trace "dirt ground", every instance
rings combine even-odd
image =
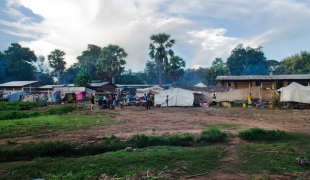
[[[73,144],[82,145],[98,141],[103,137],[114,135],[118,137],[126,138],[136,134],[160,135],[169,134],[181,134],[185,133],[200,134],[207,126],[215,124],[229,124],[246,128],[249,127],[258,127],[268,129],[277,129],[289,132],[301,132],[310,134],[310,110],[276,109],[272,110],[268,109],[262,109],[234,107],[233,108],[215,107],[209,107],[205,108],[197,107],[171,107],[153,108],[147,111],[145,107],[125,106],[124,110],[120,110],[117,106],[115,110],[99,110],[97,106],[94,111],[107,111],[116,113],[115,120],[120,122],[119,124],[104,126],[94,127],[87,129],[73,131],[59,132],[55,132],[34,136],[18,138],[12,138],[8,140],[18,141],[16,143],[25,143],[31,141],[37,142],[42,141],[65,141]],[[225,165],[218,170],[213,172],[209,172],[201,176],[192,177],[187,179],[247,179],[251,177],[243,173],[226,174],[224,170],[230,169],[238,157],[234,152],[237,145],[248,143],[236,137],[228,139],[227,148],[230,152],[230,156],[224,159]],[[239,129],[233,128],[223,130],[230,134],[236,134]],[[289,179],[289,177],[281,176],[274,176],[273,179]],[[5,144],[8,139],[1,139],[0,144]]]

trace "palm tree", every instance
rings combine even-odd
[[[176,81],[178,81],[179,77],[183,75],[184,75],[185,61],[181,58],[178,56],[174,56],[170,58],[169,63],[168,62],[165,66],[165,73],[169,76],[170,76],[174,84],[174,88],[176,85]]]
[[[60,72],[63,72],[65,69],[66,62],[64,60],[65,52],[57,49],[55,49],[55,50],[51,52],[48,56],[48,59],[51,67],[55,69],[57,72],[57,76],[58,84],[60,84]]]
[[[158,64],[159,70],[159,75],[158,73],[159,81],[159,85],[161,88],[162,84],[162,78],[163,64],[167,64],[168,62],[168,54],[172,57],[174,53],[170,48],[172,47],[175,42],[175,40],[173,39],[169,39],[170,37],[170,35],[163,33],[158,33],[160,34],[155,34],[150,37],[152,43],[150,43],[149,47],[150,53],[149,51],[150,58],[156,60],[154,61]],[[159,45],[156,48],[155,44]],[[165,49],[169,49],[168,51]]]
[[[112,82],[114,85],[115,81],[115,76],[120,74],[123,72],[124,72],[125,67],[122,66],[126,64],[126,61],[122,58],[126,58],[128,54],[125,51],[125,50],[117,45],[113,45],[111,44],[102,49],[101,52],[99,59],[98,59],[96,64],[97,70],[97,74],[102,74],[102,75],[112,79]]]

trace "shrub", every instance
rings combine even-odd
[[[215,128],[211,128],[209,129],[204,131],[203,130],[199,139],[200,141],[213,142],[221,142],[226,140],[227,136],[227,134],[223,132],[222,133],[219,129]]]
[[[252,128],[241,132],[239,132],[238,136],[243,139],[248,140],[276,140],[281,138],[285,134],[284,131],[276,130],[267,130],[259,128]]]
[[[47,104],[47,102],[0,102],[0,111],[13,110],[19,110],[30,109],[38,107],[46,106]]]
[[[33,112],[28,113],[21,111],[4,111],[6,112],[1,112],[0,115],[0,120],[18,119],[24,118],[35,117],[40,115],[40,113],[35,111]]]
[[[74,109],[74,107],[66,105],[66,106],[51,108],[49,108],[46,112],[46,113],[51,115],[60,114],[64,114],[70,112],[72,112]]]

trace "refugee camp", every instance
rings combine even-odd
[[[310,77],[309,22],[310,2],[297,0],[281,1],[232,1],[224,0],[220,1],[200,0],[194,1],[172,0],[157,1],[125,0],[86,0],[78,1],[68,0],[58,1],[2,0],[0,6],[0,179],[15,180],[27,179],[36,180],[59,179],[112,180],[149,180],[153,179],[174,180],[211,180],[310,179]]]

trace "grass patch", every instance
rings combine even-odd
[[[210,128],[210,129],[202,131],[201,135],[199,139],[199,141],[214,142],[222,142],[226,140],[228,136],[227,135],[226,133],[220,131],[219,129],[215,128]]]
[[[96,126],[102,126],[114,124],[117,124],[118,122],[110,120],[110,113],[103,113],[91,116],[87,115],[81,115],[80,112],[74,112],[70,114],[60,115],[51,115],[20,119],[12,120],[2,120],[0,126],[0,139],[6,138],[21,137],[25,136],[36,135],[44,133],[64,131],[71,130],[85,129]]]
[[[45,102],[0,102],[0,111],[15,110],[28,110],[34,108],[45,106],[49,103]]]
[[[304,172],[309,171],[309,166],[300,166],[295,163],[295,159],[302,156],[310,158],[310,146],[309,139],[298,139],[300,140],[291,141],[283,143],[275,143],[269,144],[265,143],[261,144],[251,144],[243,146],[238,146],[239,157],[239,161],[243,163],[236,164],[236,168],[249,174],[266,174],[272,175],[276,174],[289,176],[293,179],[295,179],[301,175],[296,172]],[[310,177],[308,175],[305,179]]]
[[[158,175],[160,171],[164,171],[170,174],[171,178],[176,179],[181,176],[203,173],[216,169],[221,165],[221,161],[219,160],[218,153],[222,151],[223,147],[218,146],[208,147],[197,147],[193,148],[183,147],[173,147],[160,146],[156,147],[138,149],[134,152],[127,152],[119,151],[106,153],[94,156],[88,156],[77,158],[38,158],[30,162],[20,162],[0,163],[0,169],[4,169],[10,172],[15,171],[4,178],[9,179],[24,179],[28,177],[31,179],[39,178],[50,179],[98,179],[101,174],[106,174],[111,177],[113,176],[118,177],[127,178],[140,173],[145,172],[149,169],[155,169]],[[226,156],[222,154],[221,158]]]
[[[74,109],[74,107],[72,106],[67,105],[60,107],[50,108],[46,110],[46,114],[52,115],[56,115],[65,114],[73,111]]]
[[[6,112],[1,112],[0,115],[0,120],[4,120],[17,119],[28,118],[32,117],[36,117],[40,115],[42,113],[36,112],[38,111],[29,112],[29,113],[22,111],[4,111]]]
[[[252,128],[247,130],[239,132],[238,136],[243,139],[246,140],[277,140],[283,137],[285,133],[283,132],[285,131],[275,130],[267,130],[259,128]]]

